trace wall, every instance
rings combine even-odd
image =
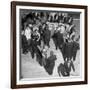
[[[0,0],[0,90],[9,90],[10,88],[10,4],[11,0]],[[89,10],[90,8],[89,3],[90,5],[90,0],[61,0],[63,1],[57,0],[44,0],[46,1],[42,0],[29,0],[35,2],[35,1],[38,2],[46,2],[51,3],[70,4],[77,4],[84,5],[88,5],[88,16],[90,15],[90,10]],[[61,90],[59,89],[68,90],[66,89],[73,90],[77,90],[75,89],[82,90],[89,90],[90,88],[90,77],[87,79],[89,79],[88,82],[89,82],[88,85],[83,85],[67,86],[55,87],[37,88],[33,88],[30,90],[51,90],[49,89],[56,90]],[[88,62],[88,68],[90,68],[90,60]],[[90,17],[88,17],[88,24],[89,24],[90,22]],[[88,53],[90,53],[90,47],[88,47]],[[90,75],[90,70],[88,70],[88,75],[89,77]],[[88,46],[90,45],[90,41],[88,41]],[[90,28],[90,26],[88,25],[88,31]],[[89,35],[90,33],[90,32],[89,30],[88,33]],[[23,0],[26,1],[30,1],[28,0]],[[87,38],[90,38],[90,36],[88,35],[89,37]],[[90,57],[88,57],[89,59],[90,59]],[[23,90],[25,90],[24,88]]]

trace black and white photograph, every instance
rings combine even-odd
[[[65,77],[76,76],[80,76],[80,12],[70,12],[62,11],[64,12],[59,11],[37,10],[31,9],[33,10],[21,9],[20,10],[20,32],[20,43],[21,67],[21,78],[43,78],[43,79],[47,77]]]
[[[16,31],[15,32],[16,38],[15,36],[16,43],[15,41],[16,47],[15,62],[12,64],[16,63],[16,67],[14,69],[16,73],[14,74],[16,74],[15,78],[17,85],[21,85],[25,84],[28,85],[35,84],[39,84],[41,85],[47,83],[47,85],[50,83],[62,83],[62,84],[66,83],[70,83],[74,84],[74,82],[78,82],[86,83],[86,76],[85,72],[86,68],[86,64],[85,57],[86,59],[85,52],[86,52],[85,47],[86,46],[85,41],[85,32],[84,32],[86,28],[85,24],[86,20],[84,16],[86,15],[85,11],[81,5],[80,9],[79,6],[72,6],[66,5],[68,6],[63,5],[59,6],[57,3],[57,6],[53,6],[55,5],[50,3],[51,7],[46,4],[33,4],[32,2],[30,7],[29,4],[24,4],[17,3],[17,5],[15,8],[15,13],[13,12],[13,16],[14,14],[16,15],[16,19],[12,19],[15,20]],[[52,86],[55,84],[49,84]]]

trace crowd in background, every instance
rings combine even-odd
[[[73,61],[75,61],[77,51],[79,48],[79,43],[80,36],[76,37],[76,34],[77,30],[75,29],[76,25],[74,25],[73,20],[74,20],[73,16],[70,16],[69,13],[59,12],[41,12],[33,11],[29,13],[28,14],[21,18],[21,33],[22,45],[22,50],[23,54],[27,54],[29,51],[31,54],[32,58],[34,58],[36,54],[36,59],[39,63],[39,64],[45,68],[46,72],[51,75],[53,73],[53,69],[55,64],[55,61],[57,58],[53,51],[50,51],[50,55],[48,58],[47,55],[48,48],[52,47],[50,45],[50,40],[52,39],[55,45],[57,51],[58,48],[62,54],[64,60],[64,64],[60,64],[58,67],[58,71],[59,75],[61,72],[63,76],[69,76],[70,74],[71,68],[72,68],[74,72],[75,70],[74,66]],[[70,63],[69,67],[68,64],[68,63]]]

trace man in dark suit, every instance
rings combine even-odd
[[[63,34],[61,34],[58,30],[57,33],[56,31],[52,37],[54,42],[54,43],[56,47],[56,49],[61,48],[63,43],[64,43]]]
[[[24,31],[22,31],[21,39],[23,39],[21,41],[22,45],[21,43],[22,46],[23,54],[26,54],[28,51],[28,44],[25,34],[24,36]]]
[[[50,42],[51,32],[50,32],[47,24],[45,24],[45,27],[42,34],[44,35],[42,35],[43,37],[44,44],[48,46],[49,47],[50,47],[49,42]]]

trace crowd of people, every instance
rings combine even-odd
[[[36,59],[40,65],[44,67],[46,71],[49,75],[52,75],[54,66],[55,66],[55,61],[57,58],[55,54],[54,55],[54,51],[50,51],[50,55],[48,58],[47,55],[48,50],[51,46],[50,45],[50,40],[52,39],[55,45],[57,51],[58,48],[62,54],[64,62],[64,64],[60,63],[60,65],[58,67],[58,71],[59,75],[62,74],[62,76],[70,76],[71,67],[72,68],[74,72],[75,70],[73,62],[75,61],[77,51],[79,48],[79,43],[78,43],[80,36],[76,37],[76,31],[75,27],[76,27],[73,23],[73,17],[68,14],[69,13],[55,12],[40,12],[34,11],[27,14],[22,18],[21,19],[21,26],[22,32],[21,30],[22,46],[22,50],[23,54],[27,54],[29,51],[31,54],[32,58],[34,58],[36,54]],[[69,67],[68,64],[68,63],[70,63]]]

